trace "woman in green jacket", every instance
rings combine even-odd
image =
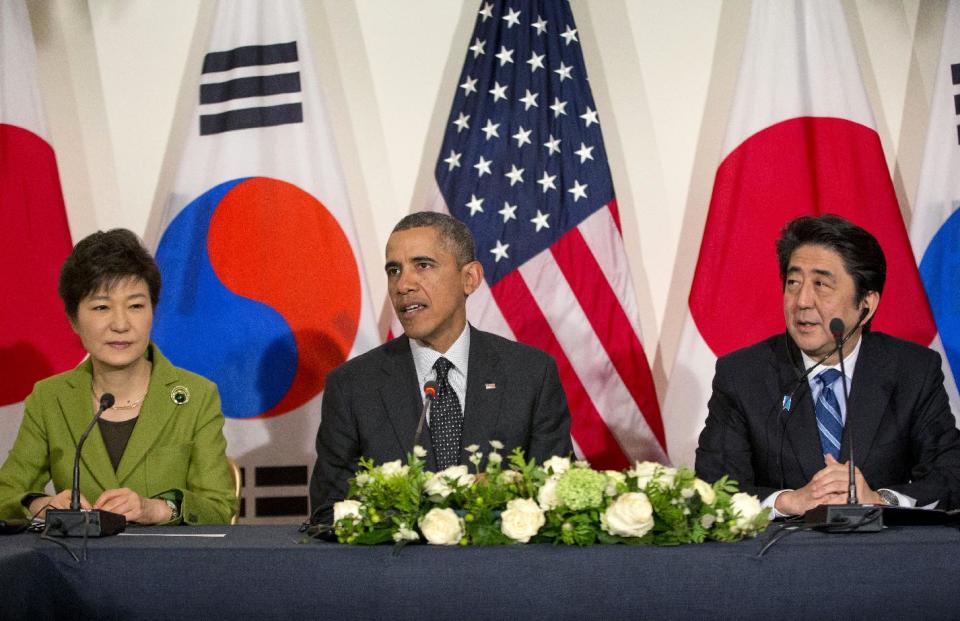
[[[217,387],[203,377],[173,366],[150,340],[153,312],[159,299],[160,277],[158,266],[136,236],[126,229],[94,233],[77,244],[61,270],[59,289],[69,320],[89,355],[77,368],[38,382],[26,400],[24,416],[14,445],[0,471],[0,518],[43,515],[47,508],[69,508],[76,442],[98,408],[102,394],[112,393],[116,403],[105,411],[83,446],[80,468],[81,507],[107,510],[124,515],[128,521],[144,524],[191,523],[229,523],[238,506],[223,433],[223,417]],[[48,496],[44,490],[50,480],[56,493]]]

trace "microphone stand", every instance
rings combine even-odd
[[[117,534],[125,530],[126,520],[123,515],[103,510],[81,510],[80,503],[79,478],[80,474],[79,468],[82,448],[88,436],[104,411],[114,405],[114,395],[105,392],[101,397],[99,407],[95,415],[78,440],[73,467],[73,477],[70,509],[48,509],[45,516],[45,534],[64,537],[99,537]]]
[[[820,528],[828,532],[878,532],[883,528],[882,508],[874,505],[862,505],[858,503],[855,475],[854,442],[852,428],[847,435],[849,445],[848,466],[848,498],[846,504],[830,505],[821,505],[804,513],[804,521],[808,526]],[[844,327],[842,319],[836,317],[830,321],[830,329],[836,341],[843,389],[844,409],[847,413],[846,427],[850,427],[852,420],[848,407],[849,392],[845,373],[843,349],[842,350]],[[862,312],[861,319],[866,315]],[[831,389],[825,386],[824,390]]]
[[[857,505],[858,501],[855,477],[854,446],[854,435],[851,431],[848,435],[849,452],[848,461],[848,505]],[[841,347],[838,352],[844,401],[844,409],[847,413],[849,423],[849,412],[848,407],[849,391],[845,369],[843,352]],[[835,319],[841,325],[843,320]]]

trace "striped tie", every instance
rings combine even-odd
[[[821,391],[815,407],[816,418],[822,447],[824,454],[830,454],[839,461],[843,424],[838,401],[835,392],[831,387],[841,374],[837,369],[827,369],[818,375],[816,379],[821,383]]]

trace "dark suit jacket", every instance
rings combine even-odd
[[[421,409],[420,389],[408,338],[401,336],[342,365],[328,375],[322,402],[322,416],[316,444],[317,458],[311,482],[311,505],[316,521],[326,521],[333,503],[344,498],[360,457],[371,458],[377,463],[404,458],[412,448]],[[471,328],[462,446],[476,444],[488,452],[490,439],[504,442],[504,456],[515,447],[522,447],[528,456],[542,461],[554,455],[566,455],[573,452],[569,432],[570,415],[555,363],[549,355],[537,349]],[[427,451],[427,469],[437,469],[428,432],[425,426],[420,443]],[[465,451],[460,463],[468,463]]]
[[[841,462],[848,458],[852,431],[855,461],[872,489],[888,488],[916,499],[919,506],[940,500],[939,509],[960,507],[960,438],[943,385],[940,356],[927,348],[880,333],[866,333],[863,339],[853,376],[841,449]],[[763,498],[779,489],[797,489],[805,485],[825,465],[808,380],[798,381],[803,368],[800,353],[792,340],[781,334],[718,359],[706,425],[700,436],[695,469],[708,482],[727,474],[740,483],[742,489]],[[782,412],[781,400],[799,384],[789,412]]]

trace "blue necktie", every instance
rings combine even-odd
[[[443,357],[439,357],[434,365],[438,387],[438,393],[431,408],[429,429],[438,469],[442,470],[450,466],[456,465],[460,462],[462,438],[463,414],[458,396],[448,380],[448,372],[453,366],[451,362]]]
[[[822,447],[824,454],[830,453],[839,461],[843,427],[840,406],[834,390],[830,387],[840,378],[841,374],[837,369],[828,369],[819,374],[816,378],[821,384],[821,391],[815,406],[816,419]]]

